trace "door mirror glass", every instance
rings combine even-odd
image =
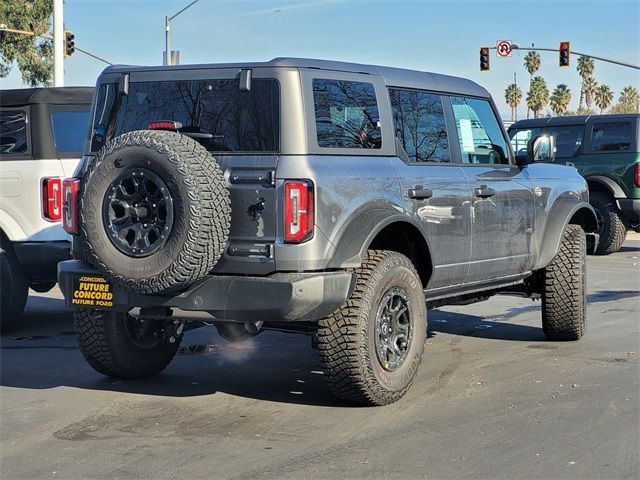
[[[555,143],[555,139],[552,135],[544,134],[540,134],[532,137],[529,141],[527,147],[527,157],[528,162],[550,162],[554,160],[556,154]]]

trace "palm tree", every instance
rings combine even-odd
[[[523,96],[522,89],[518,87],[516,83],[513,83],[508,85],[505,91],[505,100],[507,104],[511,107],[511,121],[515,121],[517,118],[517,107],[521,101]]]
[[[550,98],[550,105],[555,115],[560,116],[564,114],[567,110],[571,99],[571,92],[566,84],[559,84],[554,90]]]
[[[533,78],[530,85],[530,89],[527,94],[526,101],[528,106],[534,113],[534,118],[539,118],[542,110],[549,102],[549,92],[545,80],[539,76]]]
[[[538,71],[541,65],[541,58],[539,54],[535,51],[529,51],[524,58],[524,65],[526,69],[530,75],[530,89],[531,87],[531,83],[533,79],[534,74]],[[527,112],[527,118],[529,118],[529,106]]]
[[[594,69],[594,62],[592,58],[584,56],[582,56],[578,59],[577,66],[577,70],[582,79],[582,85],[579,104],[579,110],[581,110],[583,106],[583,101],[585,93],[584,84],[585,80],[593,75]]]
[[[590,109],[595,99],[595,93],[598,87],[598,83],[594,77],[587,77],[583,82],[584,99],[588,109]]]
[[[613,93],[609,86],[602,83],[597,89],[595,93],[595,102],[599,109],[601,114],[606,109],[610,106],[613,100]]]
[[[637,88],[630,86],[626,86],[622,91],[619,98],[619,104],[626,112],[631,113],[638,113],[640,109],[640,94]]]

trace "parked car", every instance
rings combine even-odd
[[[587,180],[590,194],[590,203],[594,207],[598,220],[600,241],[596,254],[610,254],[619,250],[629,229],[640,232],[640,114],[618,114],[610,115],[570,116],[533,119],[519,121],[510,126],[508,131],[513,146],[517,154],[526,154],[526,147],[528,139],[541,133],[553,134],[556,138],[556,154],[554,163],[572,166]]]
[[[587,201],[586,181],[572,168],[535,162],[543,151],[552,152],[552,137],[540,136],[529,142],[530,155],[517,163],[488,91],[471,81],[443,75],[392,68],[317,60],[280,58],[264,63],[195,65],[175,67],[110,66],[99,76],[84,157],[73,178],[64,181],[64,223],[73,238],[74,259],[59,264],[59,283],[68,305],[77,309],[74,321],[81,352],[97,372],[119,378],[144,378],[162,371],[174,356],[186,329],[213,323],[224,338],[239,342],[267,329],[313,334],[330,388],[341,399],[365,405],[389,404],[403,396],[416,375],[425,348],[427,307],[478,302],[501,292],[542,298],[542,328],[550,340],[578,340],[585,332],[585,252],[596,245],[596,216]]]
[[[48,291],[56,284],[57,262],[70,258],[70,239],[62,227],[62,179],[71,176],[79,160],[87,130],[93,87],[68,87],[64,88],[38,88],[2,90],[0,96],[0,219],[1,326],[4,330],[17,323],[25,305],[29,287],[38,292]]]

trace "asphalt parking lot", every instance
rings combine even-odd
[[[423,365],[411,390],[398,404],[379,408],[354,408],[335,400],[325,386],[316,350],[312,350],[307,336],[266,332],[249,343],[232,345],[219,338],[211,327],[187,332],[179,355],[162,375],[141,382],[118,381],[100,376],[86,364],[76,346],[70,316],[58,290],[30,297],[23,327],[2,337],[0,403],[1,422],[0,476],[8,478],[354,478],[639,478],[640,354],[640,235],[630,235],[621,251],[608,257],[588,257],[588,334],[580,343],[554,343],[545,341],[540,325],[539,302],[501,296],[479,304],[430,311],[427,345]]]

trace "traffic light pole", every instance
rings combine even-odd
[[[571,55],[576,55],[590,58],[626,67],[640,70],[640,66],[626,63],[606,58],[578,52],[572,49],[571,51]],[[512,50],[524,50],[543,51],[560,52],[559,49],[544,48],[536,47],[521,47],[516,44],[512,44]],[[488,47],[491,49],[496,49],[496,47]]]
[[[54,87],[60,87],[64,86],[64,45],[63,8],[63,0],[54,0],[53,28],[54,38],[53,52],[54,62]]]

